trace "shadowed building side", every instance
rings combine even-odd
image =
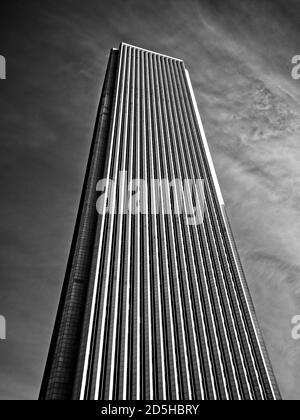
[[[96,183],[103,175],[111,113],[115,83],[115,76],[118,58],[117,50],[112,50],[110,55],[98,110],[91,149],[88,161],[81,199],[66,272],[53,334],[40,393],[40,399],[70,399],[72,395],[75,370],[77,361],[88,285],[93,253],[97,219],[97,214],[95,205],[96,197]]]

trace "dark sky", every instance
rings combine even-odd
[[[286,398],[300,399],[300,342],[291,339],[291,318],[300,312],[300,115],[300,82],[291,78],[291,57],[300,53],[300,2],[296,0],[105,0],[23,1],[11,0],[1,4],[0,29],[0,54],[7,58],[7,80],[0,82],[0,181],[1,195],[0,218],[0,314],[7,317],[7,341],[0,341],[0,399],[28,399],[37,398],[68,255],[99,97],[109,50],[122,41],[184,59],[192,79],[214,161],[258,316],[282,394]]]

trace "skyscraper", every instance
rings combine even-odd
[[[40,395],[40,399],[70,399],[131,400],[222,399],[280,399],[279,393],[261,334],[224,207],[223,200],[196,103],[189,76],[182,60],[177,59],[122,43],[119,48],[111,51],[100,103],[89,161],[64,284]]]

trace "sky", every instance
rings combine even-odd
[[[287,399],[300,399],[300,341],[293,340],[291,334],[291,318],[300,314],[300,82],[291,78],[291,58],[300,53],[300,2],[296,0],[66,0],[22,1],[12,0],[1,5],[0,28],[0,52],[7,60],[7,79],[0,81],[0,312],[7,319],[7,341],[0,341],[0,399],[37,399],[48,350],[73,231],[103,78],[110,48],[115,47],[122,41],[183,59],[189,71],[229,216],[258,317],[282,396]]]

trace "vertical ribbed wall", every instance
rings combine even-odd
[[[259,330],[251,301],[214,177],[187,74],[183,62],[121,43],[119,54],[119,62],[116,74],[116,86],[106,158],[104,177],[116,180],[120,171],[128,171],[128,180],[143,179],[150,185],[150,179],[204,179],[206,210],[203,224],[189,226],[187,211],[180,215],[163,215],[165,203],[162,196],[162,212],[156,215],[151,214],[150,209],[153,204],[149,195],[145,214],[122,212],[124,189],[119,189],[114,206],[120,211],[98,217],[94,253],[91,265],[89,286],[73,395],[75,399],[276,399],[280,397]]]
[[[100,102],[97,117],[91,150],[88,163],[73,239],[56,321],[40,394],[40,399],[71,399],[73,390],[75,377],[75,372],[80,344],[80,338],[82,329],[84,309],[86,305],[86,297],[93,255],[97,216],[95,204],[97,195],[96,190],[96,183],[103,175],[111,116],[111,112],[115,83],[115,76],[119,52],[112,49],[110,56]]]

